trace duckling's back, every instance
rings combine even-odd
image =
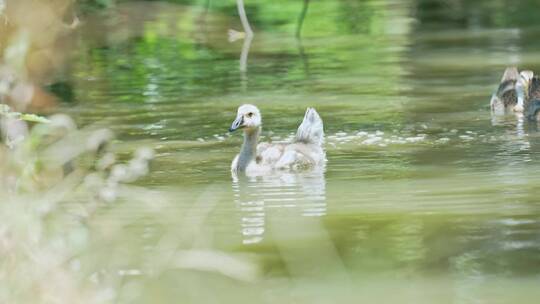
[[[314,108],[308,108],[305,113],[304,118],[297,131],[294,141],[291,143],[262,143],[258,145],[256,163],[262,167],[269,167],[281,170],[300,170],[310,168],[317,166],[324,165],[325,157],[325,153],[322,145],[324,141],[323,121]]]
[[[517,103],[516,84],[519,74],[517,68],[513,67],[508,67],[505,71],[496,92],[493,94],[490,102],[491,108],[495,113],[503,114],[507,109]]]
[[[515,89],[516,87],[516,81],[514,80],[508,80],[502,83],[501,83],[498,89],[497,94],[503,103],[505,107],[516,104],[517,102],[517,97]]]

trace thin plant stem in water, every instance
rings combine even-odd
[[[237,5],[238,11],[242,25],[246,34],[246,36],[253,36],[253,32],[248,21],[244,6],[243,0],[237,0]]]
[[[249,23],[245,10],[243,0],[237,0],[237,5],[238,11],[240,18],[245,34],[246,34],[241,53],[240,58],[239,69],[240,67],[241,84],[242,90],[246,91],[245,90],[247,86],[247,77],[246,73],[247,69],[247,64],[248,56],[251,44],[254,34]]]
[[[297,37],[297,40],[296,40],[300,58],[302,60],[304,73],[307,79],[310,75],[309,68],[309,64],[308,57],[305,51],[301,37]]]
[[[303,2],[303,6],[299,17],[298,19],[296,31],[295,36],[298,38],[300,38],[303,25],[308,9],[309,5],[309,0],[304,0]]]
[[[199,38],[205,43],[207,42],[208,38],[207,18],[208,14],[210,8],[211,0],[206,0],[206,2],[202,11],[196,18],[195,20],[196,24],[200,27],[200,31],[198,33],[197,37]]]
[[[306,55],[302,41],[301,32],[303,24],[304,21],[306,16],[309,4],[309,0],[304,0],[303,2],[303,6],[298,19],[295,36],[297,41],[297,45],[299,52],[300,57],[302,61],[304,70],[304,74],[308,77],[309,77],[309,65],[307,55]]]
[[[244,91],[245,90],[247,86],[247,61],[250,48],[253,36],[252,36],[247,35],[245,39],[243,45],[241,54],[240,59],[240,66],[241,86]]]

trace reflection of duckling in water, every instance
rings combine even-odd
[[[244,132],[244,141],[240,152],[234,159],[231,166],[231,171],[235,174],[238,172],[245,172],[249,175],[254,175],[268,173],[275,169],[290,169],[295,170],[323,165],[325,160],[325,153],[322,146],[324,139],[323,123],[317,112],[312,108],[307,109],[303,120],[297,131],[294,141],[291,143],[265,143],[257,144],[261,129],[261,125],[262,121],[260,111],[254,105],[243,105],[238,108],[237,116],[229,131],[233,131],[242,128]]]

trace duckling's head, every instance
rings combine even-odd
[[[262,120],[260,112],[256,106],[250,104],[246,104],[239,107],[238,109],[236,118],[229,129],[229,132],[232,132],[238,129],[244,129],[245,132],[250,131],[258,129],[262,125]]]

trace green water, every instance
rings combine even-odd
[[[117,293],[125,302],[211,303],[535,303],[540,296],[540,184],[540,135],[535,124],[520,122],[514,117],[492,118],[487,103],[505,66],[513,64],[540,71],[540,22],[532,12],[540,9],[535,1],[381,1],[324,1],[311,2],[299,41],[294,35],[302,1],[245,2],[255,32],[244,73],[239,68],[243,41],[227,42],[227,29],[241,30],[234,1],[190,6],[170,4],[123,5],[82,25],[67,81],[74,87],[75,101],[60,107],[81,125],[102,124],[111,128],[118,138],[117,151],[144,145],[154,147],[157,152],[150,174],[120,196],[120,201],[93,219],[88,232],[95,245],[81,256],[89,275],[103,266],[103,277],[122,276],[122,287]],[[263,115],[263,140],[285,140],[295,131],[307,106],[315,107],[325,122],[327,161],[325,172],[287,173],[232,181],[228,168],[241,143],[241,135],[226,133],[238,106],[244,103],[256,103]],[[229,274],[190,265],[177,267],[171,259],[161,258],[176,250],[220,251],[242,257],[257,271],[233,265]],[[161,265],[159,272],[150,272],[152,261]],[[218,265],[228,264],[216,258]]]

